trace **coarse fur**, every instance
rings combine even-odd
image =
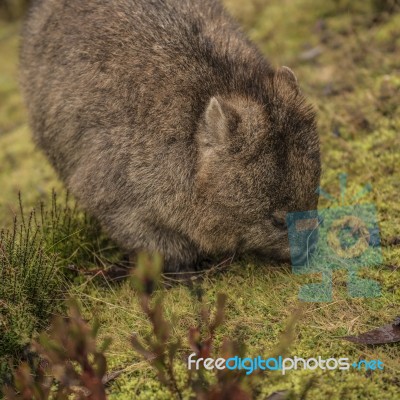
[[[320,153],[314,113],[302,95],[292,71],[285,67],[274,70],[258,50],[246,37],[217,0],[35,0],[31,8],[24,27],[21,54],[21,80],[35,140],[44,151],[56,170],[83,207],[100,221],[107,232],[126,252],[133,253],[143,250],[159,251],[164,255],[166,271],[193,270],[205,257],[253,253],[284,259],[289,257],[285,212],[315,209],[318,199],[316,192],[320,177]]]

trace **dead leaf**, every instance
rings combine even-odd
[[[317,46],[317,47],[312,48],[301,53],[299,57],[301,60],[305,61],[309,61],[313,60],[317,58],[323,53],[323,49],[321,47]]]
[[[349,336],[343,338],[356,344],[375,345],[400,342],[400,316],[395,319],[396,320],[392,323],[356,336]]]
[[[107,386],[108,385],[117,378],[124,373],[125,369],[121,369],[121,370],[114,371],[107,374],[102,378],[102,383]]]

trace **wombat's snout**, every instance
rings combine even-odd
[[[290,251],[289,246],[288,246],[273,250],[271,249],[266,249],[253,251],[252,254],[259,262],[265,263],[269,263],[270,261],[274,261],[280,263],[290,263],[291,259],[291,255]]]

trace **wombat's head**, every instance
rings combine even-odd
[[[196,184],[201,216],[196,239],[206,251],[243,252],[253,252],[279,259],[289,259],[289,248],[285,217],[287,212],[312,210],[317,208],[318,197],[316,193],[320,178],[320,162],[319,143],[314,113],[300,92],[293,71],[283,66],[265,86],[266,100],[260,101],[240,96],[229,96],[213,97],[206,108],[198,133],[198,164]]]

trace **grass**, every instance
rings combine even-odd
[[[331,0],[317,2],[310,0],[254,0],[246,2],[226,0],[227,5],[275,66],[288,65],[296,72],[303,90],[317,108],[321,141],[323,168],[322,187],[336,197],[340,197],[338,173],[348,172],[347,202],[369,182],[374,189],[357,203],[376,203],[378,212],[384,262],[381,266],[362,270],[363,276],[380,281],[383,296],[372,299],[355,299],[346,295],[346,273],[338,270],[334,275],[334,297],[331,303],[301,303],[296,296],[302,284],[318,281],[318,275],[294,275],[288,265],[272,266],[255,264],[246,260],[236,262],[217,275],[207,276],[200,282],[206,301],[213,305],[218,291],[228,294],[227,320],[218,335],[242,340],[247,347],[248,356],[270,355],[276,347],[280,336],[292,314],[298,314],[294,340],[288,354],[305,358],[314,356],[380,359],[385,363],[385,371],[293,371],[282,377],[277,373],[270,373],[269,379],[257,378],[254,384],[259,399],[282,389],[297,399],[307,386],[311,386],[306,399],[378,399],[385,398],[398,399],[400,349],[398,345],[363,347],[341,340],[342,336],[356,334],[387,323],[400,313],[400,247],[390,244],[393,238],[400,236],[400,205],[398,198],[400,187],[400,123],[398,99],[400,92],[400,14],[389,12],[394,2]],[[17,192],[22,189],[26,206],[33,206],[45,197],[51,187],[63,188],[45,159],[32,145],[17,84],[18,24],[1,22],[0,27],[0,146],[0,214],[2,225],[10,226],[18,209]],[[73,281],[68,290],[70,295],[78,299],[88,319],[96,316],[101,323],[101,335],[113,337],[113,343],[108,352],[111,369],[126,367],[126,372],[115,381],[109,390],[111,399],[169,399],[168,392],[157,382],[154,371],[129,348],[128,339],[133,331],[143,337],[150,329],[138,304],[130,281],[114,284],[90,277]],[[174,285],[170,290],[162,290],[168,318],[173,321],[173,334],[183,338],[182,354],[188,353],[187,328],[194,325],[198,305],[184,285]],[[95,257],[84,257],[73,261],[79,264],[95,265]],[[65,261],[71,257],[71,249],[60,248],[59,252]],[[330,206],[329,201],[321,198],[321,208]],[[95,254],[104,245],[100,245],[89,254]],[[71,247],[81,247],[78,239]]]

